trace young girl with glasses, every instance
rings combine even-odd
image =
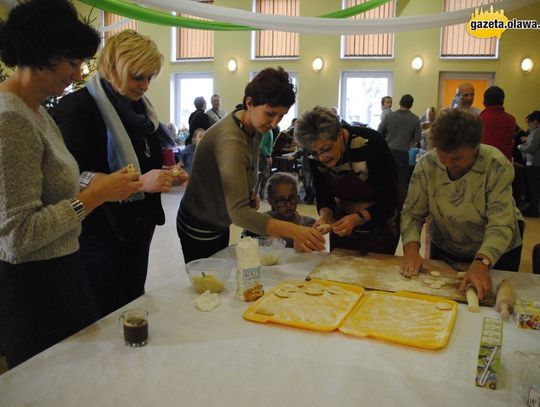
[[[299,225],[311,227],[315,222],[314,218],[307,216],[300,215],[297,210],[297,206],[299,202],[298,187],[298,182],[295,176],[289,173],[283,172],[278,172],[273,175],[267,180],[266,189],[266,198],[272,209],[265,213],[275,219],[293,223]],[[286,247],[293,248],[295,243],[292,239],[286,237],[282,238],[286,241]],[[249,236],[257,236],[245,230],[242,235]]]

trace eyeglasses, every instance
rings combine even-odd
[[[278,207],[285,207],[289,205],[294,206],[292,205],[297,205],[299,201],[299,196],[298,195],[290,196],[290,197],[286,199],[277,199],[274,201],[277,208]]]
[[[329,156],[334,148],[334,142],[331,142],[333,143],[323,146],[319,151],[315,151],[311,150],[310,153],[314,158],[317,158],[323,156]]]

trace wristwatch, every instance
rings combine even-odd
[[[360,222],[360,226],[365,225],[363,224],[367,223],[367,220],[365,216],[364,216],[362,212],[357,212],[357,214],[359,218]]]
[[[478,256],[474,258],[474,261],[480,261],[482,263],[490,269],[491,269],[491,263],[487,258]]]

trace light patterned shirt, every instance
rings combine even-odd
[[[445,167],[438,158],[436,149],[430,150],[417,164],[411,179],[407,196],[402,212],[401,231],[403,245],[412,242],[420,242],[420,233],[426,217],[431,214],[432,220],[429,232],[432,243],[458,258],[471,259],[479,252],[490,258],[491,264],[495,264],[504,253],[522,244],[517,221],[523,219],[513,200],[511,187],[514,174],[512,165],[504,155],[495,147],[480,144],[478,157],[472,168],[463,176],[455,181],[449,178]]]

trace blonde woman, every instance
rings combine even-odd
[[[67,146],[76,159],[88,182],[105,173],[109,173],[128,164],[133,164],[135,170],[141,173],[142,188],[126,201],[110,203],[101,207],[85,220],[80,240],[84,273],[102,316],[106,315],[143,294],[147,272],[149,248],[156,225],[162,225],[165,220],[160,198],[161,192],[168,192],[176,177],[185,180],[185,173],[175,176],[174,170],[162,170],[162,144],[167,138],[165,127],[159,123],[152,105],[144,95],[153,79],[161,70],[163,57],[152,40],[131,30],[125,30],[108,39],[97,61],[97,74],[90,81],[87,87],[62,98],[54,114]]]

